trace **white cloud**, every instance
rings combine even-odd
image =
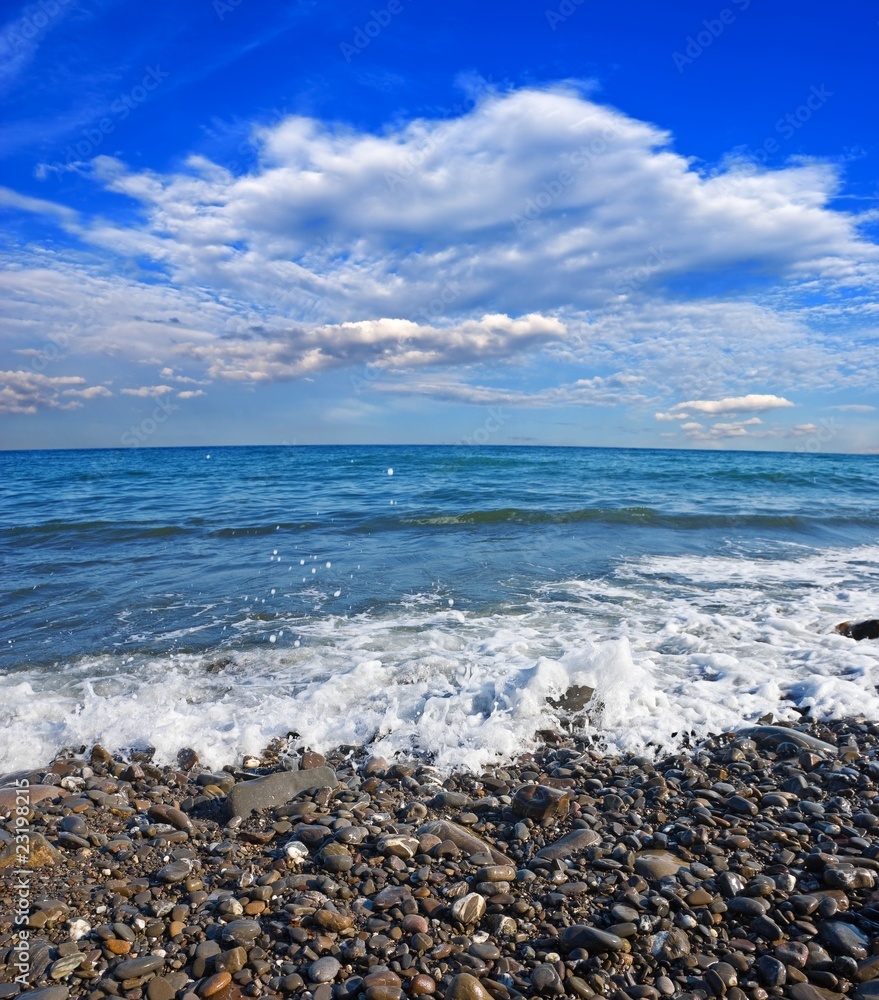
[[[179,399],[191,399],[200,397],[205,395],[204,390],[186,390],[177,393]]]
[[[866,404],[842,404],[831,408],[841,411],[857,413],[866,413],[875,411],[877,407]]]
[[[105,398],[113,396],[113,393],[105,386],[98,385],[88,387],[84,389],[66,389],[62,391],[62,395],[69,396],[73,396],[84,399]]]
[[[174,391],[171,386],[163,385],[156,385],[154,386],[146,386],[135,388],[123,388],[119,391],[125,395],[144,398],[151,397],[158,397],[170,393]]]
[[[240,381],[262,382],[295,377],[329,368],[369,363],[385,368],[409,369],[441,364],[468,364],[506,357],[563,337],[566,328],[558,319],[532,314],[516,320],[500,313],[441,328],[398,319],[385,318],[286,331],[269,339],[226,339],[206,344],[180,345],[178,351],[205,364],[211,377]]]
[[[688,416],[691,410],[701,414],[716,415],[750,412],[761,412],[796,405],[785,398],[769,394],[750,394],[740,397],[729,397],[717,400],[692,400],[676,404],[666,413],[656,413],[656,420],[671,420]]]
[[[77,409],[83,404],[77,398],[65,400],[64,396],[76,396],[83,400],[112,394],[102,386],[84,387],[87,380],[80,376],[47,376],[41,373],[23,370],[0,371],[0,413],[32,414],[41,409]]]

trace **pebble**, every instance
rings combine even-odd
[[[46,780],[67,782],[68,797],[47,796],[31,806],[32,845],[51,857],[34,883],[30,913],[30,991],[59,990],[58,997],[123,995],[129,1000],[237,999],[310,994],[314,1000],[401,1000],[405,996],[635,1000],[712,997],[718,1000],[839,1000],[879,1000],[879,955],[871,954],[879,917],[879,725],[855,720],[776,727],[780,734],[724,734],[666,758],[606,757],[575,735],[563,734],[515,763],[491,766],[484,774],[444,774],[418,760],[367,764],[360,750],[316,756],[308,784],[288,799],[237,812],[228,803],[291,786],[278,752],[269,747],[245,769],[205,772],[197,759],[161,767],[145,755],[124,762],[97,751],[93,760],[61,758]],[[0,916],[0,1000],[10,993],[9,920]],[[8,850],[11,838],[0,833],[0,850]]]

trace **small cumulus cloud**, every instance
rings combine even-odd
[[[781,408],[794,406],[795,404],[783,397],[769,394],[750,394],[740,397],[729,397],[717,400],[692,400],[676,404],[666,413],[655,414],[657,420],[672,420],[690,416],[690,410],[700,414],[713,415],[734,414],[748,412],[761,412]]]
[[[200,390],[187,390],[179,392],[177,395],[179,399],[192,399],[207,395],[203,390],[199,389]]]
[[[158,397],[165,395],[174,391],[172,387],[167,385],[156,385],[154,386],[144,386],[136,388],[123,388],[119,391],[125,395],[144,398],[153,397]]]

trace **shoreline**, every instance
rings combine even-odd
[[[88,758],[59,758],[46,768],[4,777],[0,795],[0,997],[178,1000],[272,997],[473,1000],[552,996],[644,1000],[684,995],[753,1000],[775,995],[797,1000],[879,999],[879,723],[848,719],[752,728],[720,735],[666,757],[603,756],[572,734],[558,734],[535,752],[481,774],[441,774],[422,762],[386,762],[361,750],[303,754],[297,770],[285,770],[276,751],[215,773],[202,770],[194,751],[181,751],[176,767],[158,767],[137,753],[123,762],[97,746]]]

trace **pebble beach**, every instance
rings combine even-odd
[[[661,997],[816,1000],[879,998],[879,724],[852,720],[755,726],[720,735],[670,756],[610,756],[576,735],[548,732],[540,749],[479,773],[444,773],[418,760],[386,760],[350,746],[325,756],[278,741],[264,753],[210,772],[185,748],[172,765],[157,766],[148,750],[118,759],[99,746],[2,778],[0,836],[0,998],[170,1000],[255,997],[475,1000],[539,997],[657,1000]]]

